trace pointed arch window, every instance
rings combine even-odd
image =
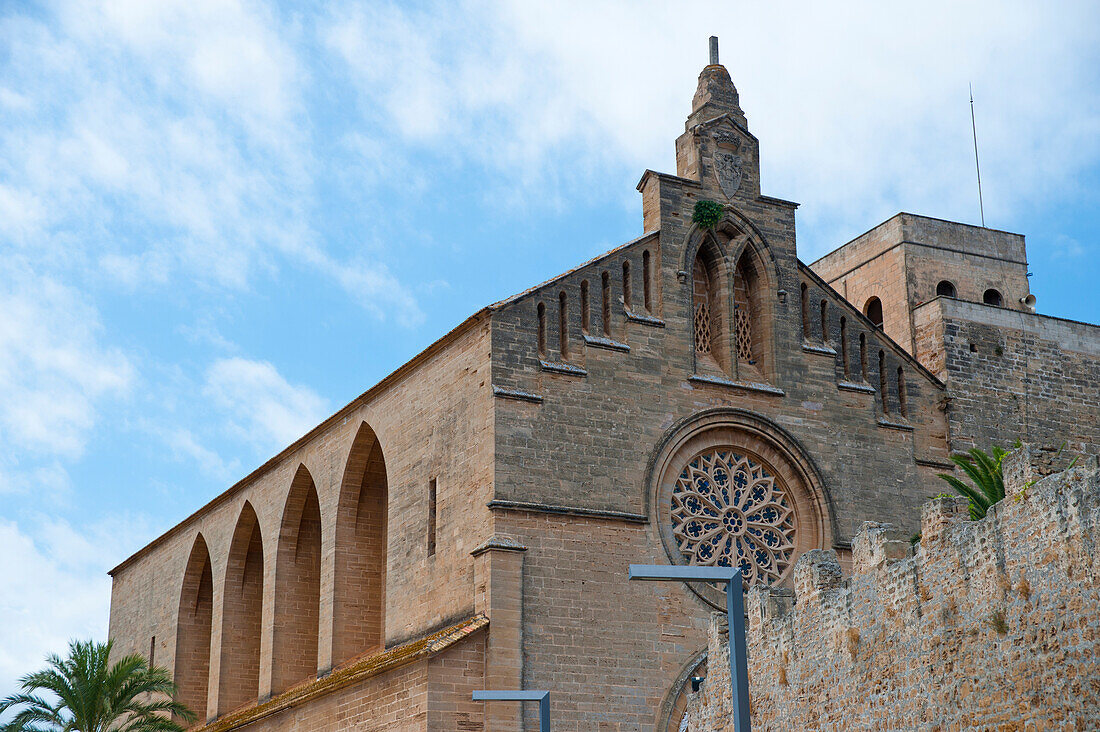
[[[729,375],[729,353],[723,314],[727,303],[720,257],[715,242],[707,240],[701,247],[695,258],[692,271],[692,314],[693,336],[696,359],[696,370],[703,372],[709,371]]]
[[[758,260],[751,249],[746,247],[739,258],[734,271],[734,332],[739,378],[762,379],[766,378],[764,357],[768,347],[767,331],[764,320],[765,301],[764,294],[764,281]]]

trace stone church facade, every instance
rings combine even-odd
[[[759,149],[726,68],[714,62],[702,71],[684,133],[676,140],[677,175],[646,171],[640,180],[644,235],[541,285],[481,310],[248,476],[115,568],[110,623],[116,652],[139,652],[172,670],[182,699],[211,730],[535,730],[534,713],[515,704],[471,702],[473,689],[549,689],[555,729],[664,732],[680,728],[687,679],[704,672],[710,612],[724,601],[712,588],[627,583],[629,563],[738,564],[751,584],[790,585],[795,559],[813,549],[831,549],[848,565],[853,537],[866,519],[918,530],[921,504],[939,490],[951,450],[996,442],[1068,440],[1071,451],[1096,453],[1100,444],[1100,328],[1034,314],[1022,236],[902,213],[810,266],[797,259],[794,203],[760,194]],[[700,200],[723,204],[721,220],[704,229],[691,220]]]

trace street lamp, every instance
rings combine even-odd
[[[686,566],[674,565],[632,565],[629,568],[629,580],[722,582],[726,584],[727,612],[729,632],[729,657],[735,732],[750,732],[750,725],[746,638],[744,618],[743,587],[740,569],[731,567]]]
[[[476,701],[539,701],[540,726],[538,732],[550,732],[550,720],[549,691],[533,690],[519,691],[475,690],[472,694],[472,699]]]

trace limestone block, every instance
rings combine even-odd
[[[908,552],[909,545],[902,537],[902,532],[893,524],[873,522],[863,522],[852,542],[852,573],[856,574],[868,571],[884,564],[905,558]]]
[[[921,538],[922,546],[938,542],[950,526],[959,524],[969,519],[968,501],[960,496],[947,496],[933,499],[922,507],[921,528]]]
[[[794,571],[795,591],[800,601],[816,597],[829,590],[840,588],[843,582],[842,570],[835,551],[815,549],[803,554],[796,563]]]

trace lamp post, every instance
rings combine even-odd
[[[472,693],[472,700],[491,701],[539,701],[540,726],[538,732],[550,732],[550,720],[549,691],[534,690],[520,691],[476,690]]]
[[[729,633],[729,657],[735,732],[750,732],[750,723],[746,639],[744,617],[743,587],[740,569],[731,567],[686,566],[674,565],[632,565],[629,568],[629,580],[704,582],[721,582],[726,584],[727,610]]]

